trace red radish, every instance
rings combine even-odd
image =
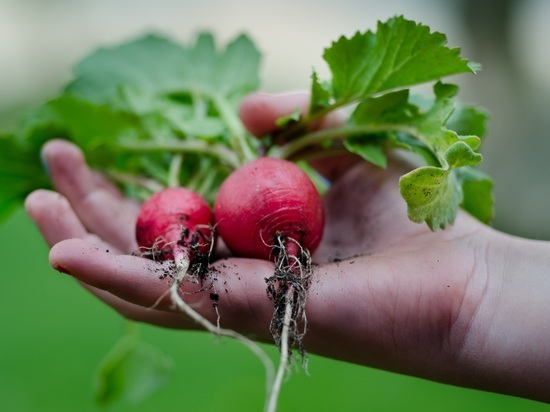
[[[248,338],[235,331],[220,327],[219,318],[216,325],[197,312],[193,307],[186,303],[180,295],[180,285],[186,277],[191,276],[194,281],[203,281],[203,276],[207,274],[208,262],[213,245],[213,216],[207,202],[198,194],[188,189],[179,187],[173,187],[157,192],[142,205],[136,224],[136,238],[140,247],[149,249],[152,253],[147,255],[160,260],[174,260],[176,272],[171,275],[173,282],[168,292],[174,306],[206,330],[218,336],[226,336],[240,341],[259,357],[265,367],[267,384],[269,386],[273,378],[274,371],[270,359],[259,346]],[[217,299],[213,306],[217,314]],[[165,295],[164,293],[155,304],[156,305]],[[215,288],[212,282],[211,287]]]
[[[234,253],[241,256],[273,260],[275,264],[275,274],[267,279],[267,293],[274,305],[274,311],[270,327],[271,334],[281,351],[281,362],[276,381],[280,385],[286,361],[290,353],[290,348],[295,345],[304,359],[306,354],[302,344],[302,338],[306,329],[305,304],[312,271],[310,253],[315,250],[321,240],[324,223],[324,212],[321,198],[307,174],[294,164],[285,160],[263,157],[250,162],[235,171],[224,181],[219,189],[214,206],[217,232]]]
[[[311,252],[315,250],[321,240],[324,222],[324,212],[321,198],[307,174],[291,162],[279,159],[264,157],[250,162],[233,172],[219,188],[214,207],[217,231],[231,250],[237,255],[265,259],[273,259],[273,248],[276,244],[277,237],[282,237],[289,248],[296,250],[296,243]]]
[[[191,190],[180,187],[173,187],[157,192],[142,205],[136,224],[136,237],[139,247],[151,250],[153,258],[160,260],[174,260],[179,271],[185,274],[190,264],[199,261],[203,261],[202,257],[207,256],[211,248],[212,236],[213,217],[209,206],[201,196]]]

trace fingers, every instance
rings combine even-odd
[[[163,311],[152,308],[147,308],[139,306],[126,301],[110,293],[100,289],[86,285],[83,285],[86,289],[102,301],[111,307],[121,315],[130,320],[152,324],[161,327],[179,329],[193,326],[182,315]]]
[[[59,271],[70,274],[91,288],[92,292],[126,316],[130,316],[136,320],[162,322],[172,325],[187,328],[196,326],[187,321],[175,322],[175,317],[165,317],[148,313],[151,307],[167,313],[175,310],[167,293],[171,284],[169,265],[130,255],[117,255],[78,239],[69,239],[56,244],[50,251],[50,264]],[[256,260],[237,259],[226,259],[218,262],[212,266],[213,282],[212,288],[203,293],[193,293],[205,286],[187,283],[182,298],[196,310],[213,323],[217,322],[217,313],[214,308],[215,302],[219,311],[222,326],[266,338],[272,311],[271,303],[266,296],[264,279],[272,274],[273,266],[268,262]],[[220,298],[213,302],[211,293],[217,294]]]
[[[289,115],[298,109],[304,114],[308,112],[310,94],[303,92],[281,94],[270,94],[254,93],[249,95],[242,101],[239,114],[246,128],[255,136],[262,137],[277,130],[276,121],[280,118]],[[312,162],[317,171],[330,181],[336,180],[352,166],[362,160],[354,155],[346,153],[342,155],[319,159]],[[311,129],[316,130],[324,128],[336,128],[345,122],[345,116],[339,111],[331,113],[324,118],[311,125]]]
[[[84,240],[100,250],[110,253],[118,253],[112,247],[106,244],[94,235],[88,233],[74,212],[66,199],[58,193],[45,190],[37,190],[27,197],[25,205],[28,214],[37,225],[48,245],[52,246],[67,239],[76,238]],[[158,326],[173,328],[180,328],[187,326],[185,320],[180,315],[142,307],[131,303],[117,297],[106,291],[84,284],[83,286],[122,315],[130,319],[154,324]],[[59,262],[54,265],[59,266]]]
[[[452,328],[459,331],[471,318],[459,319],[458,314],[466,313],[463,294],[468,279],[460,276],[471,262],[450,265],[455,259],[443,259],[439,250],[419,264],[417,250],[408,246],[401,250],[395,250],[351,259],[327,265],[316,266],[308,296],[307,310],[308,328],[305,343],[309,352],[353,362],[367,364],[391,370],[421,373],[427,359],[442,364],[452,349],[453,342],[448,342]],[[132,319],[168,327],[198,328],[184,316],[180,318],[167,294],[171,281],[170,277],[160,278],[170,266],[134,256],[113,254],[79,239],[69,239],[56,244],[50,252],[50,261],[53,267],[70,274],[86,285],[97,296],[123,315]],[[270,341],[269,326],[273,312],[273,302],[267,297],[265,279],[273,275],[274,267],[270,262],[250,259],[224,259],[212,264],[212,288],[198,292],[201,285],[185,283],[182,298],[198,312],[213,323],[218,321],[215,303],[219,311],[221,326],[232,329],[262,341]],[[413,357],[409,351],[411,344],[417,349]],[[434,350],[442,355],[434,358]]]
[[[30,218],[35,222],[46,242],[50,247],[63,240],[73,238],[79,238],[97,245],[105,244],[96,236],[88,232],[74,212],[66,198],[58,193],[46,190],[37,190],[29,195],[25,202],[25,209]]]
[[[264,136],[276,130],[276,120],[280,118],[288,115],[298,109],[303,113],[307,112],[309,105],[309,94],[301,92],[296,93],[274,94],[270,94],[254,93],[249,95],[242,101],[239,112],[242,121],[246,128],[254,135],[258,137]]]
[[[244,98],[240,107],[239,114],[244,125],[252,134],[258,137],[262,137],[277,130],[276,121],[280,118],[289,115],[298,110],[303,114],[307,113],[309,107],[310,99],[309,93],[303,92],[293,92],[291,93],[275,94],[253,93]],[[337,111],[330,114],[320,121],[311,126],[315,129],[337,127],[343,123],[345,119],[341,112]]]
[[[29,195],[25,201],[25,208],[27,213],[30,217],[37,225],[48,245],[52,246],[59,241],[70,238],[82,238],[86,237],[88,233],[73,211],[65,197],[55,192],[44,190],[37,190]]]
[[[134,228],[138,207],[120,196],[114,187],[89,169],[81,152],[75,145],[61,140],[54,140],[47,143],[42,150],[43,157],[50,171],[53,183],[57,191],[65,196],[85,228],[124,251],[128,252],[135,249]]]

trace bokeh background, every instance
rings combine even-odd
[[[547,163],[550,152],[550,29],[547,24],[550,13],[550,2],[543,0],[375,0],[304,1],[139,0],[0,0],[0,130],[9,130],[26,109],[54,95],[70,77],[73,64],[98,46],[113,45],[150,31],[162,33],[182,42],[190,42],[199,30],[212,30],[222,43],[245,31],[263,52],[263,90],[273,92],[307,88],[312,67],[323,73],[322,50],[340,35],[374,28],[376,22],[400,13],[447,34],[450,45],[462,47],[464,57],[483,63],[482,73],[453,79],[461,86],[460,99],[486,107],[491,113],[489,134],[484,144],[484,170],[493,176],[495,184],[496,215],[493,226],[514,235],[550,240],[550,174]],[[52,270],[47,263],[48,249],[21,208],[0,227],[0,411],[101,411],[93,400],[93,377],[102,359],[124,332],[124,321],[67,277]],[[362,411],[550,411],[550,406],[516,398],[452,387],[312,356],[308,375],[297,369],[284,385],[279,411]],[[237,343],[215,339],[203,333],[177,332],[140,325],[142,339],[159,347],[176,365],[170,383],[139,405],[121,402],[106,409],[112,411],[261,411],[263,399],[263,373],[260,363]]]

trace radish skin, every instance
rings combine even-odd
[[[136,239],[140,247],[157,251],[155,257],[159,260],[173,260],[180,261],[185,258],[192,261],[202,254],[207,254],[211,247],[213,217],[209,205],[200,195],[188,189],[180,187],[172,187],[158,192],[153,195],[141,206],[136,225]]]
[[[273,249],[277,237],[282,235],[286,239],[292,239],[304,248],[312,252],[316,249],[321,240],[324,223],[324,212],[322,200],[307,174],[294,164],[285,160],[263,157],[246,164],[230,175],[220,187],[214,205],[214,214],[218,232],[232,252],[239,256],[273,260]]]

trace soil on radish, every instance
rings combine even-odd
[[[177,242],[178,246],[186,248],[192,257],[186,277],[189,280],[204,286],[207,279],[209,283],[198,291],[209,290],[214,286],[211,278],[209,269],[210,259],[210,251],[204,252],[204,244],[211,242],[212,231],[209,230],[210,235],[205,234],[201,229],[191,234],[188,228],[182,227],[181,233]],[[170,261],[169,267],[161,270],[159,278],[163,279],[167,277],[172,277],[177,270],[174,262],[170,259],[173,250],[171,245],[160,240],[150,248],[141,248],[132,254],[156,261]],[[180,221],[186,221],[185,215],[181,215]]]

